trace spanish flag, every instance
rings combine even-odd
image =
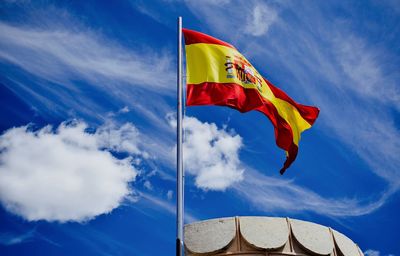
[[[243,112],[254,110],[259,111],[266,115],[272,123],[274,127],[276,142],[278,146],[286,151],[286,161],[279,173],[283,174],[296,158],[301,133],[313,125],[319,113],[319,108],[298,104],[285,93],[259,74],[256,70],[236,48],[230,44],[202,33],[193,30],[183,29],[185,41],[187,73],[187,106],[210,105],[228,106]]]

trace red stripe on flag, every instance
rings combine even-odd
[[[280,171],[280,174],[283,175],[284,173],[290,166],[295,160],[297,156],[298,152],[298,146],[293,143],[292,144],[288,152],[288,154],[285,162],[284,165]]]
[[[290,126],[278,113],[277,109],[273,104],[261,97],[257,90],[253,89],[247,89],[234,83],[220,83],[207,82],[199,84],[187,84],[187,98],[186,105],[189,106],[210,105],[227,106],[242,112],[247,112],[252,110],[256,110],[266,115],[272,123],[274,127],[276,142],[278,146],[288,152],[288,155],[283,167],[280,172],[282,175],[295,159],[297,155],[298,147],[293,142],[293,133]]]
[[[235,47],[230,44],[223,41],[210,36],[199,32],[183,28],[182,30],[185,38],[185,45],[187,45],[199,43],[216,44],[226,46],[231,48],[236,49]]]

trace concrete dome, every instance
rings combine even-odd
[[[284,255],[300,255],[357,256],[363,256],[362,252],[354,242],[344,235],[330,228],[310,222],[287,218],[269,217],[232,217],[226,218],[213,219],[189,224],[185,225],[184,234],[186,255],[190,256],[211,255],[245,255],[249,256],[254,255],[269,255],[273,256]]]

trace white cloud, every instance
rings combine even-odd
[[[369,249],[365,251],[364,254],[366,256],[379,256],[381,255],[380,251]],[[386,255],[389,256],[395,256],[392,254],[388,254],[390,255]]]
[[[143,185],[144,185],[145,188],[149,190],[153,190],[153,186],[150,181],[146,180]]]
[[[375,250],[367,249],[369,250],[367,250],[363,253],[367,256],[380,256],[380,252]]]
[[[130,112],[130,110],[128,106],[126,106],[122,108],[117,112],[120,113],[126,113]]]
[[[111,212],[115,208],[130,194],[129,183],[133,181],[138,172],[132,165],[130,157],[123,159],[117,159],[107,151],[100,149],[99,138],[104,137],[105,130],[98,134],[90,134],[85,132],[86,126],[83,122],[76,122],[71,124],[63,123],[54,131],[50,125],[36,131],[31,131],[27,126],[9,129],[0,138],[0,201],[7,210],[30,221],[41,220],[66,222],[64,221],[86,221],[98,215]]]
[[[257,3],[253,6],[252,15],[247,16],[247,22],[244,31],[248,34],[255,36],[261,36],[267,33],[267,32],[269,28],[276,20],[278,16],[277,11],[272,8],[264,3],[259,2],[261,3]]]
[[[134,125],[130,123],[126,123],[119,127],[114,123],[108,120],[104,125],[100,126],[96,131],[96,137],[99,148],[105,148],[117,152],[126,152],[131,154],[140,155],[145,158],[149,158],[149,154],[141,149],[139,149],[139,132]]]
[[[183,147],[183,152],[185,171],[196,176],[195,180],[196,186],[202,189],[219,190],[223,190],[242,179],[244,170],[240,167],[239,150],[242,146],[242,140],[240,136],[228,131],[224,129],[220,129],[213,123],[201,123],[198,119],[191,117],[185,117],[184,121],[185,141]]]
[[[168,200],[172,200],[173,195],[173,191],[172,190],[168,190],[167,193],[167,198]]]

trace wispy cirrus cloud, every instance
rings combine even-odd
[[[397,80],[400,76],[400,72],[388,72],[385,69],[385,59],[388,53],[383,50],[376,47],[372,46],[362,38],[354,34],[346,35],[342,33],[344,32],[338,32],[337,36],[332,39],[332,44],[338,61],[342,70],[350,82],[337,84],[339,86],[348,90],[352,90],[357,94],[363,97],[384,105],[392,106],[400,110],[400,90],[397,84]]]
[[[139,47],[142,51],[124,48],[116,42],[86,28],[73,29],[68,28],[66,23],[63,27],[32,27],[21,25],[11,25],[1,21],[0,26],[1,33],[0,40],[0,58],[14,64],[35,75],[59,84],[70,84],[78,79],[82,79],[98,85],[105,89],[115,89],[117,82],[139,86],[148,90],[160,93],[171,90],[169,85],[174,79],[174,75],[170,73],[171,56],[165,53],[159,53]],[[163,75],[153,76],[154,72]]]
[[[34,236],[35,230],[36,229],[33,229],[26,232],[18,234],[10,233],[0,233],[0,244],[3,245],[7,246],[14,245],[22,243],[31,241]]]
[[[159,122],[171,108],[165,101],[173,95],[175,87],[170,85],[175,83],[174,59],[168,50],[159,49],[155,50],[145,45],[136,44],[129,47],[123,45],[115,38],[111,39],[97,30],[92,29],[76,18],[71,15],[65,10],[52,7],[47,7],[40,12],[34,8],[27,21],[13,22],[0,21],[0,60],[5,64],[21,69],[25,75],[18,76],[19,72],[12,72],[2,76],[3,84],[9,88],[18,95],[24,95],[24,101],[36,107],[43,113],[63,118],[78,115],[104,121],[104,112],[110,110],[104,107],[109,104],[113,107],[127,106],[132,112],[153,122],[157,127],[164,128],[168,126],[165,122]],[[94,99],[93,94],[97,95],[102,101]],[[30,74],[29,79],[23,78]]]
[[[0,245],[7,246],[13,246],[18,245],[22,243],[26,243],[33,242],[36,240],[40,240],[50,244],[56,246],[60,247],[61,245],[45,236],[39,232],[38,232],[36,226],[35,228],[27,230],[28,231],[18,232],[12,232],[0,233]]]
[[[301,31],[283,22],[279,26],[291,36],[292,40],[282,39],[272,40],[271,46],[283,55],[285,51],[291,51],[297,55],[288,56],[282,64],[295,77],[295,81],[287,86],[300,88],[312,101],[321,108],[321,115],[320,120],[323,130],[334,133],[342,144],[353,150],[370,166],[370,170],[387,181],[392,186],[399,188],[400,173],[398,167],[400,162],[397,156],[400,152],[400,133],[395,124],[393,109],[398,109],[400,92],[395,82],[400,76],[399,72],[386,72],[391,68],[386,66],[385,58],[388,58],[388,49],[379,49],[370,45],[367,40],[349,31],[340,20],[329,23],[321,17],[313,17],[316,22],[302,24],[307,30]],[[306,75],[313,71],[317,75]],[[266,50],[260,50],[264,54],[268,54]]]
[[[165,199],[166,198],[162,198],[143,192],[139,192],[141,203],[152,208],[161,212],[165,212],[175,216],[176,213],[176,207],[175,203]],[[185,222],[192,223],[190,222],[195,222],[199,220],[196,216],[190,213],[190,209],[186,209],[185,216]]]
[[[297,185],[294,181],[288,180],[282,180],[281,178],[269,177],[258,172],[250,168],[246,168],[246,170],[243,181],[235,185],[233,190],[250,202],[258,209],[265,212],[278,212],[282,211],[299,212],[314,212],[325,216],[338,217],[360,216],[368,214],[378,209],[384,204],[388,197],[396,191],[393,189],[385,191],[380,195],[372,199],[367,200],[360,198],[326,198],[311,190],[303,186]]]
[[[269,6],[264,2],[256,2],[251,13],[247,17],[247,22],[244,31],[247,34],[254,36],[260,36],[265,35],[268,31],[269,27],[275,22],[278,17],[278,14],[276,10]]]
[[[380,251],[369,249],[364,252],[365,256],[380,256],[382,255]],[[393,254],[389,254],[386,256],[394,256]]]
[[[272,5],[264,1],[257,1],[255,0],[242,2],[240,1],[198,1],[188,0],[184,2],[194,15],[208,24],[211,29],[219,34],[234,40],[247,35],[258,37],[266,34],[271,26],[275,23],[278,18],[278,12]]]

